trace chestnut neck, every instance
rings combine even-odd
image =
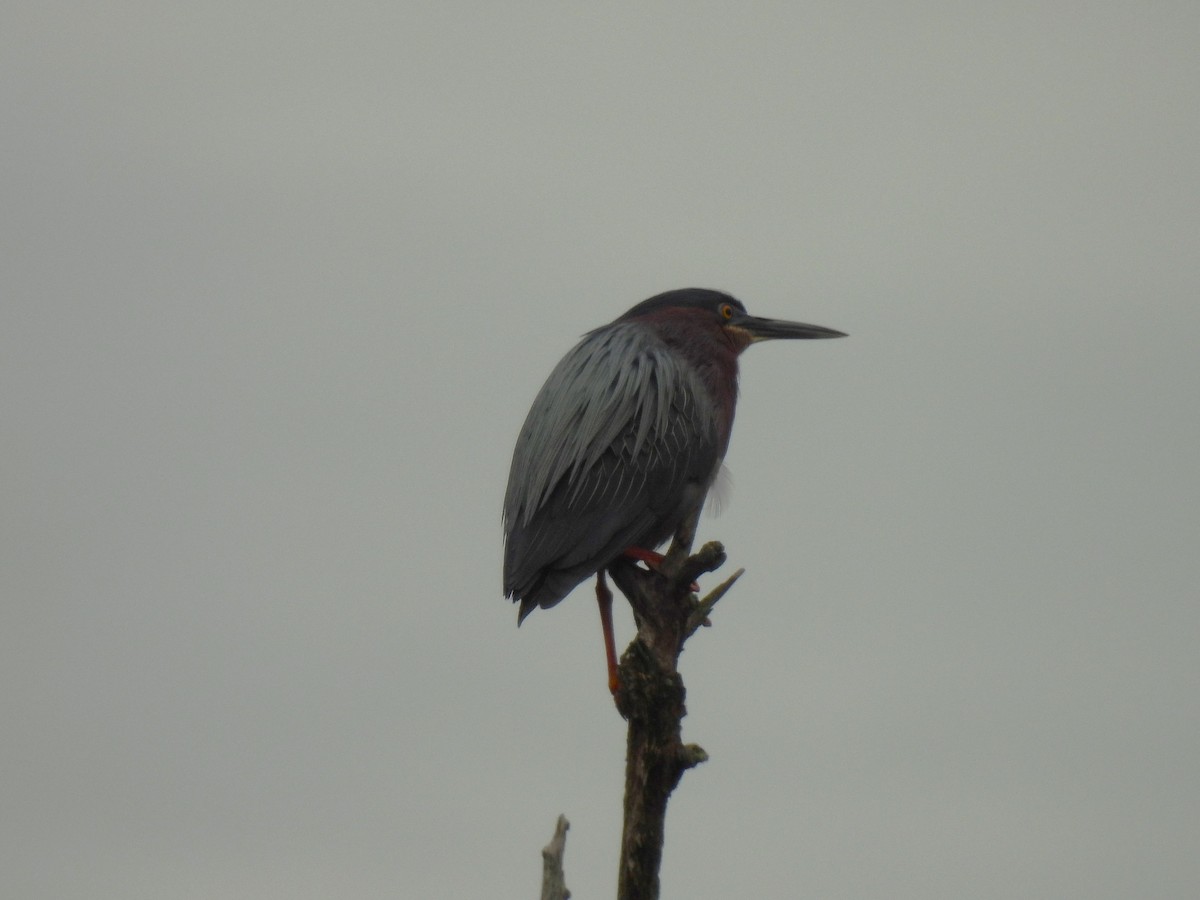
[[[731,432],[738,391],[738,355],[749,344],[735,332],[728,331],[715,323],[697,321],[691,317],[666,310],[646,315],[640,320],[695,371],[707,391],[717,418],[720,458],[724,456]]]

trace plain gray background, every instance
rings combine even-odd
[[[684,655],[690,713],[684,735],[711,753],[671,800],[664,897],[987,898],[1200,897],[1200,108],[1200,6],[1193,2],[1013,4],[891,3],[125,3],[12,5],[0,29],[3,269],[0,309],[0,895],[15,898],[535,897],[556,815],[568,814],[567,882],[579,899],[614,894],[625,734],[606,692],[596,607],[587,588],[520,628],[500,589],[500,508],[514,438],[540,382],[579,335],[659,290],[690,285],[729,289],[754,312],[848,330],[847,341],[756,346],[745,356],[728,509],[700,527],[749,572]],[[618,608],[618,639],[633,637],[625,606]]]

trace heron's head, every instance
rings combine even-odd
[[[739,352],[755,342],[779,339],[817,339],[843,337],[845,333],[821,326],[755,316],[748,313],[742,303],[731,295],[715,290],[696,288],[686,288],[663,293],[639,303],[620,317],[618,321],[651,321],[660,333],[669,337],[677,331],[681,339],[699,329],[723,335]]]

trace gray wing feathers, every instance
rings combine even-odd
[[[506,541],[505,591],[524,600],[546,581],[546,596],[533,602],[548,606],[637,539],[665,540],[653,532],[673,516],[690,482],[702,482],[702,494],[718,464],[715,421],[706,403],[699,402],[703,388],[695,374],[677,362],[656,338],[639,326],[618,323],[588,334],[558,365],[536,399],[516,445],[504,507]]]

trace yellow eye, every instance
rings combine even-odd
[[[732,319],[734,315],[734,308],[729,304],[722,304],[719,310],[721,317],[727,321]]]

